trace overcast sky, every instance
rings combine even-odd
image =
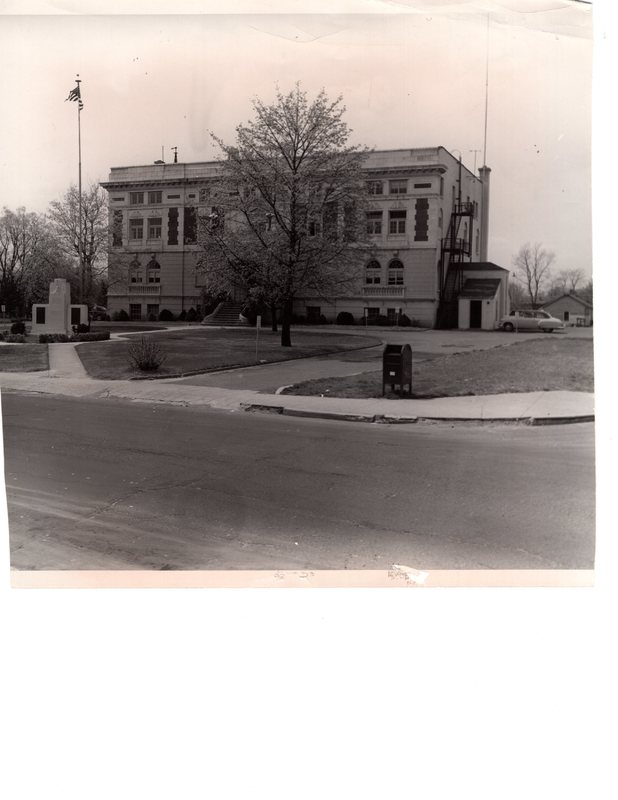
[[[215,158],[208,130],[230,141],[236,124],[251,117],[251,98],[272,99],[277,81],[285,92],[297,79],[312,96],[324,86],[331,96],[343,94],[353,141],[379,149],[441,145],[461,155],[467,167],[481,166],[484,135],[486,54],[489,58],[489,99],[487,163],[492,170],[488,258],[509,269],[515,252],[526,241],[539,241],[557,254],[556,269],[580,268],[591,273],[590,144],[591,6],[559,0],[506,0],[499,2],[425,2],[373,3],[363,1],[338,3],[288,3],[287,8],[354,9],[373,13],[138,16],[0,16],[0,97],[5,121],[0,132],[0,204],[41,212],[77,178],[77,104],[64,102],[78,72],[82,80],[82,153],[84,182],[105,180],[111,166],[151,163],[162,156],[172,161],[171,146],[177,146],[180,162]],[[258,7],[260,3],[235,4],[236,8]]]

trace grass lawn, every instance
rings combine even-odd
[[[548,335],[547,338],[509,344],[486,350],[441,356],[416,363],[413,356],[413,398],[421,398],[561,390],[593,392],[593,339],[578,339],[554,338]],[[284,394],[311,395],[351,398],[373,398],[382,396],[382,370],[381,369],[354,376],[307,381],[286,389]],[[391,394],[387,384],[387,396],[399,398],[399,394]]]
[[[129,341],[94,342],[78,345],[76,350],[86,370],[92,377],[100,379],[126,379],[134,377],[165,377],[237,366],[256,365],[256,329],[237,329],[191,328],[187,330],[149,334],[147,339],[157,341],[166,357],[164,364],[155,372],[141,372],[130,365],[127,353]],[[260,330],[258,360],[267,363],[326,354],[378,345],[381,340],[371,337],[329,333],[292,331],[292,348],[283,348],[280,344],[280,333],[274,333],[269,330]],[[134,342],[140,337],[129,337]]]
[[[46,370],[49,369],[48,352],[48,348],[46,344],[7,344],[0,347],[0,371],[13,372],[25,372]]]

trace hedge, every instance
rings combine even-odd
[[[62,334],[58,333],[54,334],[39,334],[39,343],[57,343],[80,342],[105,341],[110,339],[110,332],[94,332],[92,333],[81,333],[73,335]]]

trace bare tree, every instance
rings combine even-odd
[[[585,275],[581,269],[571,269],[569,270],[561,270],[554,279],[552,287],[552,293],[557,294],[561,294],[574,293]]]
[[[77,187],[72,184],[61,199],[50,203],[48,215],[56,234],[61,251],[78,263],[80,290],[80,302],[92,302],[97,292],[96,282],[105,274],[108,243],[108,215],[107,194],[98,183],[94,183],[82,193],[82,214],[80,228],[79,207],[79,193]],[[82,254],[80,261],[80,250]]]
[[[362,168],[367,150],[348,146],[350,131],[343,119],[345,108],[340,97],[331,102],[323,89],[312,102],[298,85],[286,95],[277,90],[276,101],[269,106],[255,98],[253,120],[237,127],[234,146],[228,145],[213,135],[224,156],[220,174],[203,193],[198,239],[203,251],[199,264],[208,290],[214,295],[242,286],[251,298],[282,310],[281,345],[291,346],[290,328],[294,298],[301,290],[322,297],[336,292],[353,282],[366,235],[365,210],[366,194]]]
[[[5,208],[0,218],[0,301],[9,314],[26,315],[32,303],[46,300],[49,283],[53,277],[70,277],[71,267],[58,251],[50,226],[42,215],[27,211],[22,207],[14,211]]]
[[[514,259],[514,278],[521,282],[525,290],[530,303],[533,307],[538,303],[540,294],[551,278],[551,266],[555,258],[555,254],[544,249],[540,243],[531,244],[527,243],[520,248]]]

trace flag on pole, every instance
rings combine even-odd
[[[64,101],[77,101],[79,104],[79,110],[82,110],[84,106],[81,98],[80,85],[79,87],[79,83],[75,88],[70,91],[68,96]]]

